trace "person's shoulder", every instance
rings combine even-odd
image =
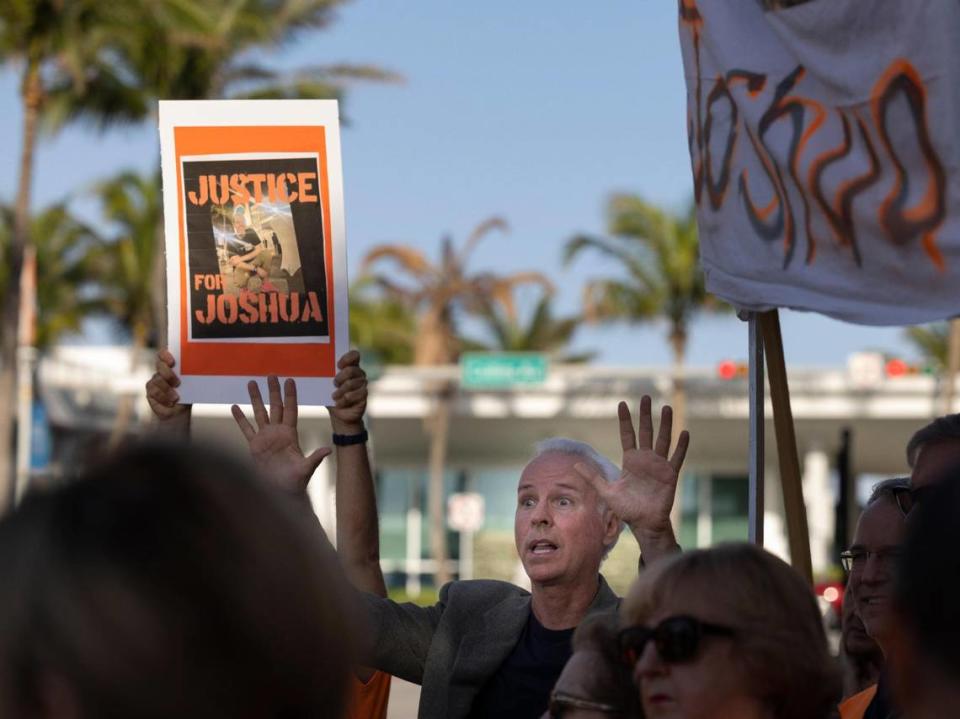
[[[440,593],[440,600],[448,603],[454,601],[469,600],[473,602],[485,603],[486,602],[501,601],[505,599],[530,597],[530,593],[526,590],[509,582],[489,579],[479,579],[477,580],[461,580],[450,582],[443,586]]]

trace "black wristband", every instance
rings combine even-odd
[[[333,433],[332,438],[334,445],[339,446],[347,446],[367,443],[369,436],[367,431],[365,428],[362,432],[348,435]]]

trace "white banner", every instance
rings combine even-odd
[[[688,133],[707,289],[742,309],[763,310],[781,306],[814,311],[852,322],[881,325],[915,324],[960,314],[960,2],[952,0],[813,0],[781,10],[765,10],[761,0],[678,0],[680,33],[688,95]]]

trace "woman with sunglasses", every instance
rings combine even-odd
[[[833,714],[840,691],[840,678],[829,652],[819,610],[810,588],[788,565],[767,552],[748,544],[732,544],[684,553],[647,569],[635,583],[622,607],[622,629],[618,637],[622,658],[632,669],[647,719],[822,719]]]

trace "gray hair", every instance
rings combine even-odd
[[[535,445],[533,460],[549,453],[558,454],[581,458],[594,465],[600,472],[606,481],[612,483],[618,480],[620,476],[620,469],[611,461],[602,455],[590,445],[584,442],[564,437],[552,437],[539,442]],[[619,532],[613,542],[605,548],[601,558],[605,559],[616,545],[619,539]],[[600,499],[599,506],[601,514],[608,510],[607,504]],[[621,520],[620,527],[621,533],[625,525]]]
[[[906,446],[907,465],[914,469],[920,451],[925,445],[945,440],[960,441],[960,414],[950,414],[938,418],[914,433]]]
[[[867,507],[871,506],[882,499],[887,499],[895,502],[895,490],[910,489],[911,485],[910,477],[896,477],[881,481],[874,485],[870,495],[866,503]]]

